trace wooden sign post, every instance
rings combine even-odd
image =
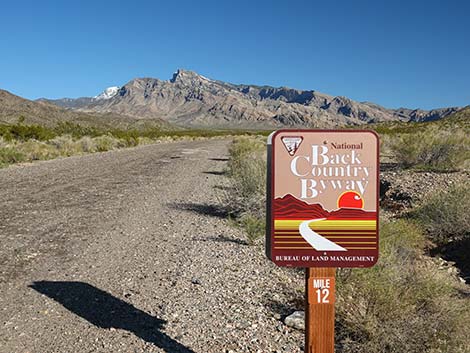
[[[335,294],[335,272],[337,267],[372,267],[378,260],[378,234],[379,146],[378,136],[373,131],[355,130],[279,130],[268,137],[268,156],[266,253],[269,259],[279,266],[304,267],[306,272],[305,353],[334,353]]]
[[[325,353],[334,353],[334,335],[335,313],[335,268],[306,268],[306,296],[305,319],[305,353],[314,353],[318,352]]]

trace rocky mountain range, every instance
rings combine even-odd
[[[116,113],[140,119],[160,119],[177,125],[189,127],[235,127],[268,128],[285,126],[290,127],[331,127],[345,125],[357,125],[388,121],[428,121],[440,119],[458,110],[460,108],[447,108],[428,111],[417,109],[387,109],[376,104],[365,102],[357,102],[345,97],[329,95],[311,90],[298,90],[293,88],[232,84],[207,78],[194,72],[179,69],[169,81],[152,78],[137,78],[120,87],[113,87],[100,97],[54,100],[43,100],[66,108],[89,113]]]
[[[26,123],[54,125],[62,121],[102,127],[118,127],[123,128],[157,126],[162,127],[237,128],[270,129],[279,127],[322,128],[349,125],[353,126],[370,123],[393,121],[431,121],[441,119],[461,109],[456,107],[431,110],[409,109],[387,109],[376,104],[365,102],[357,102],[345,97],[333,96],[311,90],[297,90],[292,88],[233,84],[210,79],[191,71],[178,70],[169,81],[150,78],[136,78],[121,87],[111,87],[95,97],[66,98],[53,100],[43,98],[33,101],[22,98],[4,90],[0,90],[0,123],[17,122],[21,116]]]

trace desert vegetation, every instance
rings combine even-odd
[[[440,259],[431,256],[433,248],[469,238],[470,185],[464,182],[430,194],[411,210],[398,214],[389,211],[381,227],[380,240],[380,259],[376,266],[369,269],[338,269],[338,294],[336,339],[341,352],[362,353],[388,353],[397,352],[420,353],[461,353],[470,351],[469,337],[470,333],[470,303],[467,286],[454,275],[457,269],[442,268],[439,264]],[[383,159],[393,160],[397,167],[397,173],[404,169],[415,172],[418,179],[422,170],[437,172],[447,172],[468,169],[470,139],[468,133],[468,123],[464,120],[456,120],[456,125],[445,121],[422,124],[383,126],[375,126],[382,136]],[[235,138],[230,150],[228,173],[232,183],[231,196],[226,201],[238,225],[245,227],[248,241],[256,244],[264,234],[266,173],[266,148],[263,137]]]
[[[51,159],[89,153],[102,152],[121,148],[132,147],[140,145],[185,139],[194,139],[256,134],[257,132],[238,130],[171,130],[154,127],[145,127],[137,129],[108,129],[96,127],[84,126],[67,122],[62,122],[53,127],[48,127],[40,125],[28,125],[23,123],[23,119],[19,119],[17,124],[0,124],[0,168],[17,163]]]
[[[381,136],[382,144],[382,152],[384,157],[392,157],[394,161],[404,168],[410,169],[442,172],[469,169],[470,151],[470,108],[466,108],[443,119],[427,123],[388,123],[372,126]]]
[[[397,162],[406,168],[412,168],[424,170],[443,171],[453,171],[458,170],[463,167],[463,163],[468,160],[470,152],[470,138],[464,131],[446,131],[441,130],[437,127],[431,127],[426,130],[412,133],[401,134],[393,138],[390,146],[396,158]]]
[[[229,151],[231,157],[228,163],[228,174],[232,181],[230,195],[225,196],[230,213],[234,215],[234,222],[245,229],[247,235],[247,239],[250,244],[254,244],[264,234],[265,228],[265,213],[266,171],[265,137],[261,136],[255,137],[241,137],[234,139]]]
[[[411,218],[417,220],[433,242],[438,245],[445,245],[454,241],[470,240],[470,219],[469,215],[470,203],[470,182],[466,181],[460,185],[455,185],[447,190],[442,190],[425,198],[422,204],[410,213]]]
[[[413,353],[436,352],[468,352],[469,347],[468,343],[470,312],[470,303],[467,297],[461,293],[460,285],[447,272],[440,269],[431,258],[423,256],[426,245],[426,239],[421,228],[416,224],[403,220],[394,220],[382,224],[380,236],[380,257],[378,263],[370,269],[342,269],[338,271],[337,326],[336,334],[337,342],[342,346],[342,352],[372,353],[406,352]]]

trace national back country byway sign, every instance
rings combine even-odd
[[[279,266],[310,267],[371,267],[378,261],[378,201],[379,179],[379,139],[375,132],[360,130],[278,130],[268,137],[268,186],[266,252],[269,259]]]

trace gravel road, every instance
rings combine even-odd
[[[230,226],[219,197],[222,189],[229,182],[222,172],[226,164],[229,139],[167,143],[12,167],[0,171],[0,353],[92,352],[302,352],[303,333],[285,326],[282,319],[300,306],[294,299],[302,296],[303,276],[298,272],[277,268],[264,257],[262,245],[244,246],[242,232]]]

